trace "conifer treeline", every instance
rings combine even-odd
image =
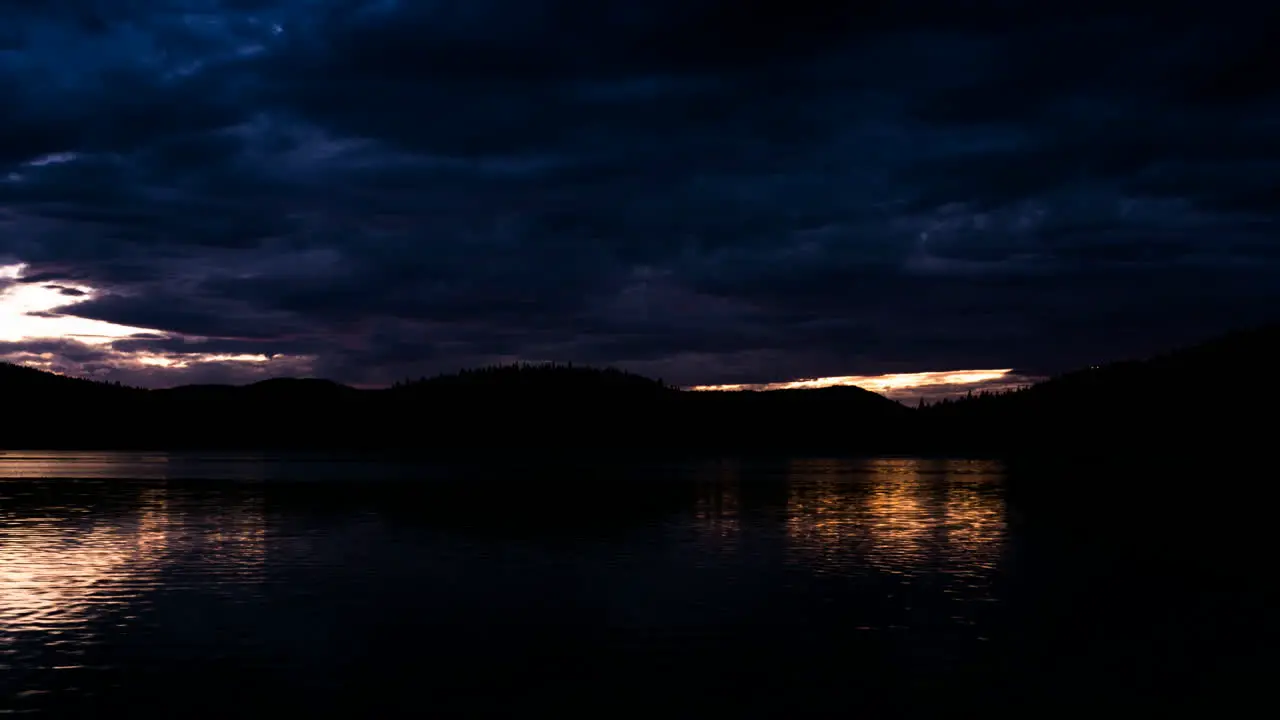
[[[63,377],[27,367],[0,363],[0,448],[79,448],[394,449],[439,451],[514,448],[605,448],[632,452],[899,453],[986,454],[1033,453],[1105,454],[1243,447],[1264,442],[1267,423],[1255,419],[1280,402],[1270,376],[1280,343],[1280,328],[1237,334],[1147,360],[1092,367],[1022,388],[974,392],[965,397],[918,403],[914,409],[856,387],[751,392],[692,392],[624,370],[555,363],[500,364],[400,382],[383,390],[360,390],[325,381],[276,379],[239,387],[208,385],[148,391],[99,381]],[[1257,380],[1243,388],[1223,387],[1226,377]]]

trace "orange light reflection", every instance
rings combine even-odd
[[[938,461],[911,459],[884,459],[871,461],[793,461],[787,515],[787,534],[792,550],[820,567],[823,559],[848,558],[851,546],[869,567],[884,572],[909,576],[925,572],[943,562],[963,575],[974,574],[993,568],[1003,547],[1006,529],[1004,500],[994,490],[1003,479],[998,466],[978,461]]]
[[[126,501],[132,509],[121,512],[110,504],[98,508],[91,493],[71,502],[41,508],[25,502],[9,503],[0,508],[0,647],[28,634],[59,636],[76,655],[96,632],[95,624],[117,610],[128,611],[122,619],[139,612],[141,598],[149,594],[171,590],[185,583],[217,583],[234,574],[240,582],[262,574],[265,560],[265,522],[260,498],[232,503],[211,514],[207,509],[176,502],[168,487],[146,487]],[[160,581],[161,573],[178,561],[188,579],[175,584],[175,577]],[[0,496],[5,495],[6,485],[0,481]]]

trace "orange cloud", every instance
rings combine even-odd
[[[971,391],[1010,389],[1035,382],[1038,378],[1015,373],[1013,369],[974,369],[892,374],[869,376],[836,376],[760,384],[704,385],[685,388],[692,391],[729,391],[742,390],[759,391],[793,389],[811,389],[844,386],[855,386],[904,402],[913,402],[923,398],[931,400],[963,395]]]

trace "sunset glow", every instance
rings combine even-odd
[[[134,360],[143,365],[165,368],[179,369],[188,367],[193,363],[224,362],[253,363],[267,363],[272,359],[262,354],[201,354],[197,353],[178,355],[163,355],[144,353],[134,355]]]
[[[169,371],[224,364],[239,366],[252,373],[278,367],[289,372],[305,372],[310,357],[241,353],[164,352],[120,349],[112,344],[123,340],[172,338],[173,334],[153,329],[121,325],[64,314],[74,311],[74,306],[98,297],[101,291],[91,286],[71,281],[23,282],[26,264],[0,265],[0,346],[0,360],[48,371],[74,375],[101,374],[101,368]],[[84,346],[96,355],[91,369],[60,356],[58,347],[49,348],[49,342],[64,342]],[[193,350],[206,338],[179,336],[192,343]]]
[[[859,387],[898,400],[944,397],[964,394],[971,390],[1003,390],[1030,384],[1035,379],[1016,374],[1012,368],[1000,369],[957,370],[860,376],[835,376],[756,384],[702,385],[686,388],[693,391],[757,391],[824,388],[844,386]]]
[[[6,287],[0,286],[0,342],[17,342],[26,340],[70,338],[88,344],[100,345],[140,333],[155,332],[146,329],[117,325],[101,321],[61,315],[55,316],[46,314],[92,299],[96,293],[93,288],[72,282],[56,283],[16,283]],[[0,266],[0,280],[16,280],[22,278],[25,264]]]

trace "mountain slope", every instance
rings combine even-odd
[[[1270,441],[1279,394],[1272,374],[1280,344],[1280,325],[1222,336],[1207,342],[1143,360],[1119,362],[1069,373],[1017,392],[929,408],[920,415],[922,433],[939,448],[1110,455],[1150,452],[1185,452],[1245,449]]]
[[[159,390],[135,390],[61,377],[26,368],[11,368],[0,376],[0,396],[19,399],[19,411],[0,416],[0,447],[302,449],[405,449],[453,451],[573,449],[579,451],[610,449],[634,452],[881,452],[897,437],[911,411],[876,394],[856,388],[792,391],[713,393],[682,392],[659,381],[616,370],[546,365],[486,367],[379,390],[359,390],[324,380],[275,379],[244,386],[202,385]]]
[[[906,452],[1062,456],[1104,456],[1228,452],[1263,447],[1272,441],[1280,397],[1270,375],[1280,348],[1280,326],[1227,336],[1146,360],[1116,363],[1069,373],[1021,391],[912,410],[869,391],[851,387],[757,392],[684,392],[648,378],[616,370],[547,365],[482,368],[377,390],[359,390],[321,379],[274,379],[247,386],[190,386],[154,392],[62,377],[24,367],[0,364],[0,447],[303,449],[393,449],[445,451],[538,450],[555,449],[711,453],[865,453]]]

